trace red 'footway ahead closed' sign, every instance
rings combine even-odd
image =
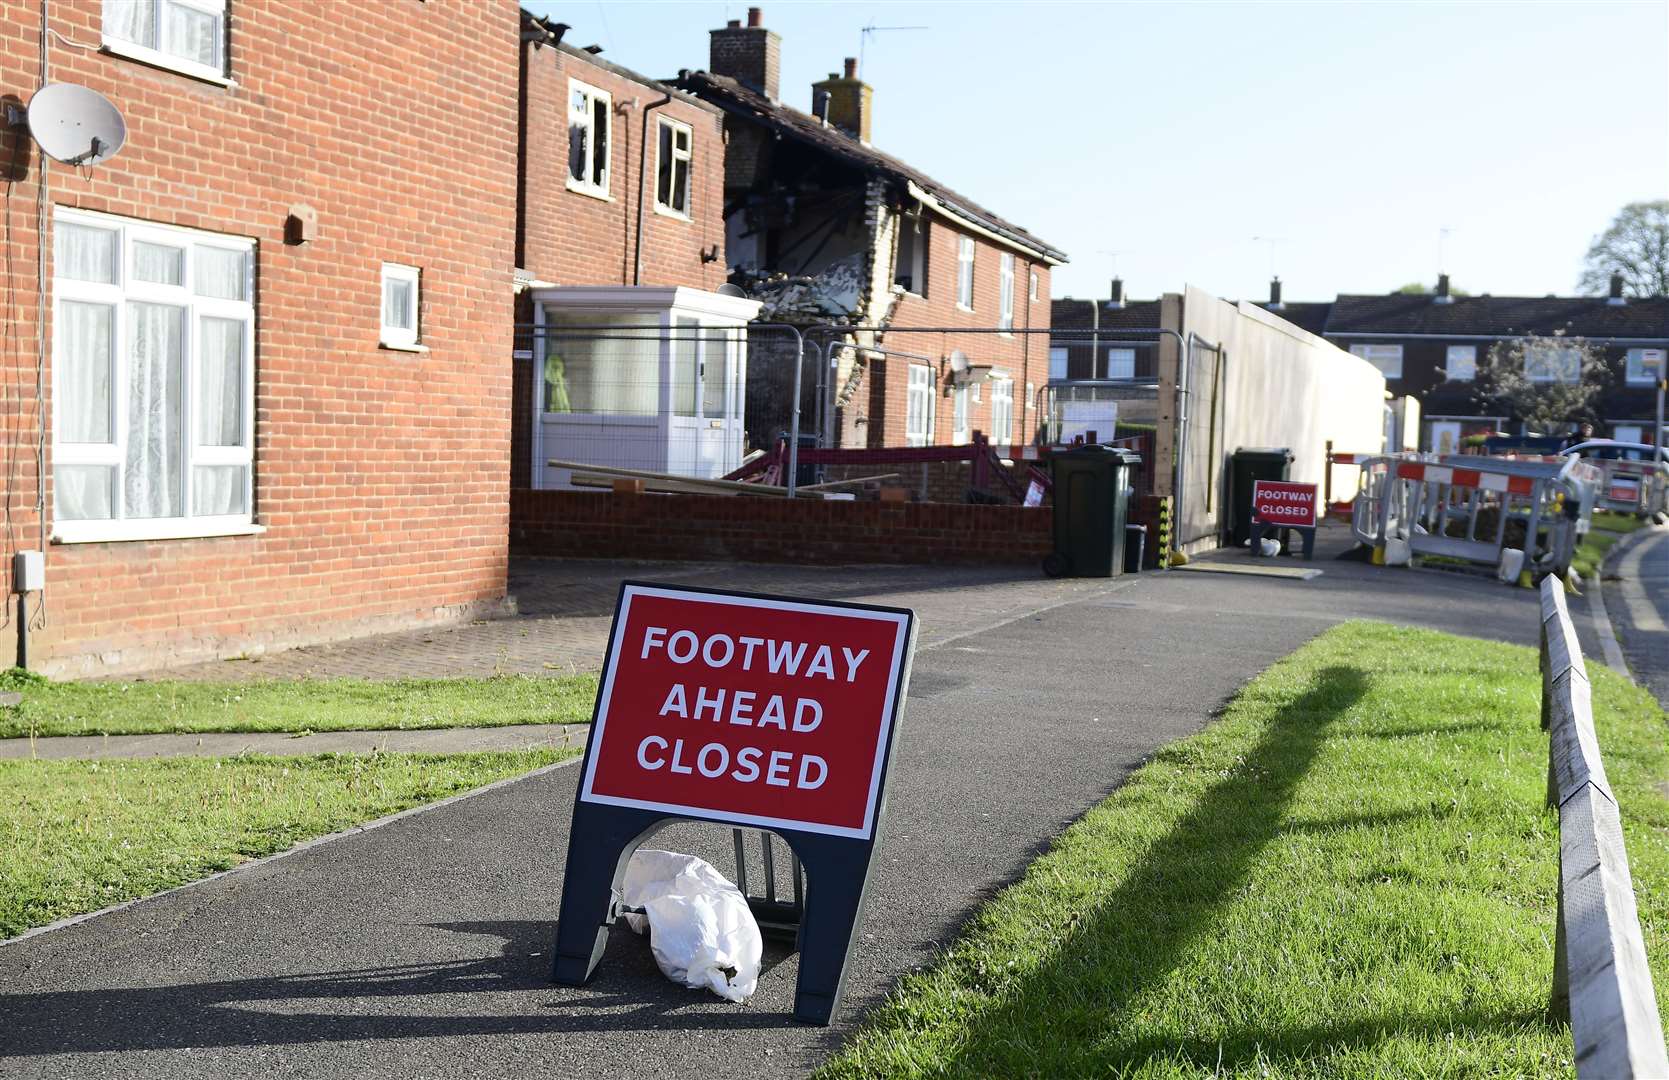
[[[861,839],[872,838],[889,736],[895,721],[910,632],[910,612],[629,584],[624,586],[603,677],[579,799],[584,802],[636,808],[765,828],[784,828]]]
[[[1253,520],[1269,524],[1296,527],[1314,527],[1318,524],[1317,511],[1317,485],[1282,481],[1255,480],[1252,497]]]

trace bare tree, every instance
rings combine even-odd
[[[1478,365],[1475,382],[1479,404],[1501,410],[1523,422],[1532,432],[1553,434],[1566,424],[1598,420],[1594,406],[1612,379],[1612,370],[1603,350],[1578,337],[1555,335],[1530,337],[1496,342]]]
[[[1592,241],[1578,285],[1580,291],[1594,296],[1608,292],[1610,275],[1614,272],[1622,274],[1625,295],[1637,297],[1669,295],[1669,200],[1630,203],[1623,207],[1608,229]]]

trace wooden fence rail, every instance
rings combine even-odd
[[[1547,798],[1559,813],[1560,869],[1552,1010],[1570,1020],[1578,1078],[1669,1078],[1669,1062],[1631,882],[1617,805],[1606,777],[1593,724],[1590,685],[1560,578],[1550,574],[1541,585],[1542,724],[1550,738]]]

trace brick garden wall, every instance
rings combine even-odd
[[[1020,507],[687,495],[643,495],[523,489],[511,493],[511,548],[516,555],[816,563],[903,563],[1014,564],[1037,563],[1052,550],[1052,515],[1046,510]]]
[[[118,157],[88,169],[52,166],[51,204],[255,239],[255,511],[264,533],[201,539],[47,545],[46,623],[33,639],[36,661],[53,673],[117,671],[462,616],[498,605],[505,593],[515,184],[518,9],[513,1],[343,4],[237,0],[230,5],[230,86],[88,49],[51,45],[52,79],[92,87],[112,99],[127,119],[128,141]],[[10,551],[38,546],[37,494],[51,513],[53,371],[48,352],[43,418],[35,403],[38,155],[23,128],[0,128],[6,186],[0,246],[0,439]],[[40,83],[40,5],[29,0],[0,0],[0,99],[26,102]],[[380,264],[385,261],[421,267],[421,354],[379,348]],[[99,46],[101,0],[52,0],[52,28],[73,42]],[[318,238],[294,247],[283,241],[287,209],[297,202],[317,209]],[[47,491],[37,492],[34,441],[44,426]]]

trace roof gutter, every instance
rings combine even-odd
[[[927,191],[911,180],[906,180],[909,195],[926,206],[944,215],[956,218],[987,238],[1031,256],[1050,266],[1063,265],[1067,260],[1066,254],[1044,246],[1031,244],[991,224],[979,216],[964,208],[940,198]]]

